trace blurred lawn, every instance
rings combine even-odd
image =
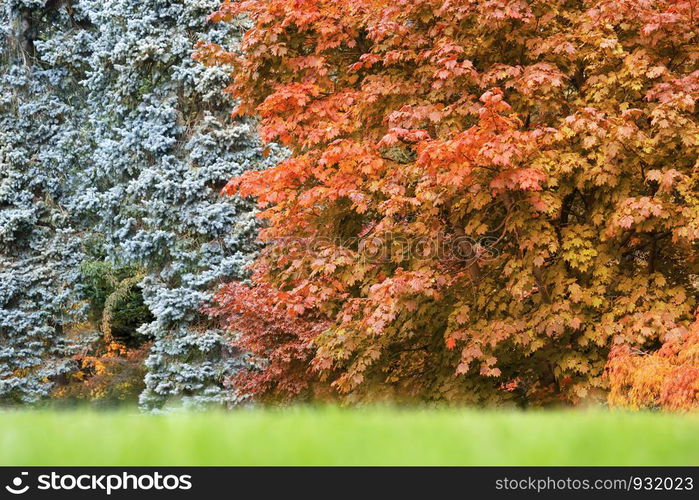
[[[0,413],[0,465],[448,465],[699,465],[699,415],[669,415],[645,413],[615,413],[599,411],[503,412],[467,410],[394,410],[386,409],[347,410],[331,409],[245,410],[229,413],[153,415],[119,412],[115,413],[27,411]]]

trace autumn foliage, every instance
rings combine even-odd
[[[262,139],[284,143],[292,154],[270,170],[251,172],[232,180],[224,191],[257,198],[266,226],[259,237],[267,244],[255,264],[254,286],[233,285],[221,290],[219,312],[240,336],[239,345],[270,361],[243,376],[246,390],[261,397],[294,397],[310,389],[328,391],[349,402],[381,398],[530,405],[573,403],[604,398],[611,380],[613,401],[629,397],[633,404],[675,407],[696,404],[696,322],[699,221],[699,2],[695,0],[265,0],[226,2],[211,20],[224,23],[245,14],[252,24],[238,53],[201,42],[196,57],[208,64],[232,65],[234,81],[226,90],[239,100],[238,114],[259,116]],[[632,352],[657,350],[655,355],[636,357]],[[636,395],[621,394],[632,385]]]
[[[632,350],[628,345],[617,346],[612,349],[608,366],[608,372],[611,382],[611,391],[609,400],[612,405],[635,409],[643,408],[677,410],[684,410],[699,407],[699,318],[686,333],[668,341],[657,351],[651,354]]]
[[[78,353],[73,358],[77,368],[67,375],[66,380],[59,384],[52,394],[53,398],[65,403],[83,403],[89,401],[97,405],[112,406],[126,402],[133,402],[137,400],[139,394],[143,389],[143,379],[145,375],[144,361],[147,356],[151,343],[146,343],[139,347],[129,348],[121,342],[105,340],[96,348]]]
[[[263,285],[250,288],[240,283],[232,283],[220,290],[218,306],[211,311],[213,315],[223,317],[225,326],[235,332],[245,332],[237,345],[242,351],[251,354],[257,362],[263,364],[252,369],[241,372],[239,377],[231,381],[234,388],[242,393],[281,400],[308,399],[319,396],[314,393],[313,377],[309,376],[309,367],[314,355],[313,340],[329,326],[328,321],[295,311],[304,309],[297,296]]]

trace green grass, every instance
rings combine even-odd
[[[0,465],[414,465],[699,465],[699,416],[591,411],[509,412],[465,410],[394,410],[388,409],[346,410],[328,409],[293,409],[281,411],[249,410],[230,413],[143,415],[120,412],[113,413],[28,411],[0,413]]]

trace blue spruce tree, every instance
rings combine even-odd
[[[0,401],[4,404],[33,403],[49,395],[53,383],[71,368],[64,328],[81,314],[77,270],[82,258],[80,238],[70,224],[70,193],[66,181],[77,159],[85,150],[79,136],[81,90],[72,78],[82,70],[79,58],[81,40],[73,37],[73,19],[65,9],[57,8],[56,2],[33,0],[7,0],[0,10]],[[56,51],[56,45],[46,41],[65,43],[63,55]]]
[[[139,265],[145,274],[140,284],[144,300],[155,319],[139,328],[140,335],[154,340],[147,364],[146,387],[140,398],[141,407],[151,410],[169,406],[205,406],[211,404],[236,404],[238,395],[224,383],[243,361],[238,353],[229,351],[230,338],[201,312],[220,282],[245,279],[245,267],[255,253],[256,220],[250,203],[240,199],[220,198],[219,191],[231,177],[250,169],[262,168],[265,163],[253,124],[232,119],[230,101],[220,93],[229,75],[222,68],[208,68],[192,60],[192,45],[202,38],[230,46],[237,44],[243,27],[209,24],[205,17],[217,7],[217,0],[117,0],[110,2],[84,0],[79,3],[94,29],[85,83],[90,111],[84,135],[91,137],[95,147],[83,175],[84,185],[72,211],[89,215],[83,219],[97,221],[93,228],[103,235],[104,252],[118,264]]]
[[[229,76],[225,68],[207,68],[191,59],[193,43],[202,38],[233,48],[245,27],[208,23],[205,17],[219,5],[217,0],[8,0],[0,18],[2,44],[0,78],[0,399],[16,402],[36,401],[48,395],[54,382],[69,369],[67,331],[71,324],[84,320],[90,297],[85,283],[84,264],[104,262],[116,269],[131,269],[128,285],[138,290],[150,314],[136,334],[152,343],[140,405],[148,410],[179,406],[233,405],[239,401],[234,389],[225,383],[244,361],[244,356],[229,349],[231,337],[201,312],[221,282],[246,278],[246,265],[255,254],[256,219],[250,201],[219,196],[220,189],[233,176],[275,160],[279,152],[263,157],[253,124],[230,118],[231,101],[220,93]]]

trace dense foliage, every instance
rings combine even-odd
[[[233,82],[227,90],[240,100],[238,114],[259,115],[262,139],[285,143],[293,154],[271,170],[247,173],[231,181],[225,191],[257,198],[267,225],[260,233],[267,246],[256,261],[254,286],[232,285],[219,293],[219,314],[243,334],[239,344],[268,355],[271,363],[242,377],[249,391],[260,396],[297,397],[334,392],[347,401],[387,398],[490,403],[511,401],[520,404],[572,403],[603,398],[609,380],[604,376],[609,352],[650,351],[668,343],[649,363],[692,365],[681,375],[696,380],[681,406],[697,405],[695,353],[678,360],[671,357],[695,344],[690,329],[697,303],[699,224],[699,4],[694,0],[462,0],[270,0],[226,2],[211,18],[228,24],[244,14],[253,24],[236,52],[214,43],[199,45],[198,58],[211,65],[234,65]],[[627,384],[616,356],[610,364],[615,395]]]
[[[67,12],[41,8],[44,2],[11,0],[1,5],[0,16],[0,403],[32,403],[49,395],[53,383],[71,368],[69,356],[72,352],[64,334],[65,324],[72,322],[79,311],[78,292],[75,286],[82,255],[78,236],[71,226],[67,209],[70,199],[65,183],[65,173],[70,171],[83,148],[75,132],[82,115],[76,103],[81,93],[75,87],[72,72],[80,72],[79,57],[70,57],[60,65],[44,64],[44,60],[53,60],[58,57],[56,47],[41,42],[40,38],[60,37],[72,24]],[[66,44],[68,54],[76,52],[74,44]]]
[[[140,404],[148,410],[170,405],[228,404],[237,402],[237,393],[223,385],[244,359],[228,347],[230,337],[200,312],[220,281],[241,280],[255,248],[256,222],[250,202],[220,198],[219,192],[230,177],[264,165],[265,161],[253,125],[230,117],[230,104],[220,91],[228,80],[228,68],[207,68],[191,59],[194,42],[203,37],[233,48],[243,28],[242,24],[212,25],[205,18],[219,3],[215,0],[114,0],[11,0],[3,3],[0,24],[2,66],[0,78],[0,396],[5,402],[34,402],[50,394],[67,399],[131,399],[141,388]]]
[[[674,410],[681,410],[696,407],[699,390],[699,319],[685,333],[678,337],[669,339],[658,351],[651,353],[634,350],[627,345],[616,346],[610,354],[608,369],[611,386],[609,401],[612,405],[633,409],[646,408]]]
[[[34,403],[53,397],[64,404],[137,402],[145,410],[239,404],[251,396],[264,403],[311,401],[396,401],[533,406],[606,402],[612,406],[682,410],[699,406],[699,0],[224,0],[4,0],[0,9],[0,405]]]
[[[138,327],[138,334],[154,341],[146,363],[148,371],[140,401],[145,408],[158,408],[168,403],[195,405],[236,402],[236,393],[223,387],[223,380],[233,373],[242,360],[227,349],[227,337],[200,313],[218,281],[244,278],[244,267],[254,252],[255,220],[250,204],[239,200],[222,200],[217,194],[227,179],[248,169],[261,167],[263,159],[254,130],[249,124],[230,120],[230,108],[219,91],[228,79],[226,68],[207,68],[191,59],[192,45],[201,37],[209,37],[229,46],[235,45],[241,25],[216,26],[206,23],[206,15],[215,7],[216,1],[186,1],[152,0],[146,2],[122,1],[109,2],[83,2],[92,25],[89,68],[85,82],[90,107],[89,136],[94,147],[83,175],[77,207],[100,235],[100,252],[115,260],[144,268],[132,285],[138,285],[152,318]]]

